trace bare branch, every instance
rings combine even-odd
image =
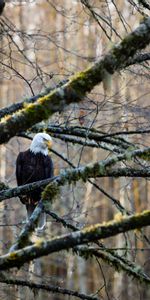
[[[1,278],[0,276],[0,282],[10,285],[15,285],[24,287],[28,287],[31,289],[44,290],[48,292],[53,293],[64,295],[67,295],[79,298],[79,299],[88,300],[98,300],[100,299],[94,296],[89,296],[85,294],[75,291],[63,288],[57,286],[53,286],[49,284],[42,284],[36,283],[30,280],[30,281],[25,280],[17,279],[3,277]]]

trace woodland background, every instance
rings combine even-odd
[[[7,1],[0,22],[0,108],[5,107],[43,92],[47,87],[54,88],[61,82],[67,79],[74,74],[83,70],[102,57],[117,43],[139,25],[150,12],[148,1],[109,0],[101,1],[57,0],[21,1]],[[47,121],[39,124],[45,128],[51,126],[49,133],[53,136],[54,143],[53,148],[57,153],[51,153],[55,169],[55,176],[70,166],[58,154],[62,155],[77,167],[108,158],[112,154],[103,147],[86,147],[86,137],[80,145],[79,137],[71,136],[73,143],[71,143],[68,136],[53,131],[57,126],[67,128],[71,126],[76,129],[83,127],[88,132],[92,128],[110,134],[118,131],[125,132],[144,130],[149,130],[150,113],[149,108],[150,83],[149,59],[144,62],[134,65],[105,78],[102,84],[97,86],[79,103],[71,104],[61,111],[56,113]],[[6,272],[12,277],[69,290],[73,290],[88,295],[92,299],[112,299],[123,300],[128,298],[142,300],[148,300],[150,296],[149,288],[124,272],[117,270],[101,259],[95,258],[85,259],[71,252],[62,251],[34,260],[29,265],[25,264],[19,269],[14,269]],[[110,197],[118,199],[122,206],[131,213],[140,212],[149,208],[150,204],[149,194],[150,190],[149,178],[132,177],[105,177],[92,179],[97,186],[93,186],[90,182],[64,185],[52,206],[52,211],[62,218],[80,229],[87,225],[106,222],[115,218],[120,218],[120,213]],[[143,231],[126,233],[104,240],[105,247],[114,251],[123,258],[129,260],[142,267],[146,274],[150,276],[150,251],[149,228]],[[1,255],[6,253],[15,241],[25,223],[26,217],[26,210],[17,197],[0,202],[0,249]],[[16,187],[15,170],[15,164],[18,153],[28,148],[30,142],[29,138],[21,137],[21,133],[14,137],[6,144],[1,145],[0,152],[0,180],[11,187]],[[9,285],[1,282],[0,289],[0,299],[58,299],[75,299],[77,297],[55,293],[44,290],[25,287],[15,284]],[[70,231],[47,214],[47,228],[42,238],[48,239]],[[149,134],[119,135],[139,147],[150,147],[150,141]],[[34,134],[35,128],[25,134],[31,138]],[[138,161],[140,166],[145,167],[145,163]],[[149,46],[144,52],[149,53]],[[33,240],[39,239],[34,235]],[[122,161],[118,167],[122,167]]]

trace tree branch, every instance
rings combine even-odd
[[[98,143],[98,145],[103,142],[111,145],[116,146],[122,149],[126,149],[130,146],[133,146],[133,144],[126,140],[122,137],[114,137],[114,139],[112,135],[110,139],[109,135],[108,133],[108,138],[106,133],[98,131],[98,130],[84,127],[72,126],[68,127],[54,126],[49,125],[45,128],[43,125],[39,124],[31,128],[31,132],[32,132],[36,133],[41,131],[46,130],[46,132],[57,138],[61,138],[63,139],[64,134],[66,139],[67,139],[67,134],[69,137],[72,136],[84,138],[91,140],[93,140]]]
[[[108,264],[112,266],[118,271],[122,270],[128,274],[130,276],[132,276],[138,280],[138,281],[146,283],[150,283],[150,277],[147,276],[141,268],[142,267],[138,266],[134,263],[120,256],[113,251],[108,249],[101,243],[97,243],[95,244],[99,246],[98,250],[93,247],[85,246],[80,246],[74,247],[74,251],[83,258],[87,259],[89,257],[93,257],[100,258],[106,262]],[[75,231],[79,230],[80,229],[67,222],[62,218],[61,218],[53,212],[49,211],[46,211],[49,215],[58,222],[62,224],[63,224],[63,226]]]
[[[53,286],[49,284],[42,284],[36,283],[30,280],[30,281],[18,279],[8,278],[4,277],[0,277],[0,282],[3,283],[10,285],[15,285],[25,287],[27,287],[31,289],[44,290],[48,292],[55,293],[63,295],[67,295],[76,297],[80,299],[87,300],[98,300],[100,299],[94,296],[89,296],[85,294],[75,291],[67,289],[62,288],[57,286]]]
[[[39,241],[31,246],[26,247],[20,250],[12,252],[13,253],[6,254],[0,257],[0,270],[6,270],[15,267],[19,267],[25,263],[39,257],[63,250],[68,250],[78,245],[86,244],[90,242],[100,240],[98,239],[103,239],[117,235],[117,234],[144,227],[150,225],[150,211],[148,210],[141,213],[126,217],[122,217],[121,221],[115,221],[113,220],[103,225],[102,224],[98,224],[84,228],[83,230],[77,231],[70,234],[63,235],[54,239],[46,241]]]
[[[60,175],[52,178],[17,187],[18,188],[7,189],[0,192],[0,201],[17,196],[21,194],[25,194],[30,191],[37,189],[37,187],[46,187],[42,194],[42,200],[45,200],[49,202],[50,198],[52,202],[53,197],[57,194],[59,190],[59,186],[63,186],[66,183],[76,182],[81,179],[86,182],[89,178],[104,177],[117,177],[121,176],[132,177],[150,177],[150,168],[139,169],[127,168],[120,168],[111,170],[111,166],[112,167],[119,162],[124,160],[129,161],[136,157],[138,157],[149,161],[150,149],[148,146],[147,148],[130,151],[126,151],[125,153],[113,156],[104,160],[91,164],[70,170],[63,171]]]
[[[36,226],[38,219],[42,211],[43,207],[42,202],[40,201],[34,210],[31,216],[29,221],[26,223],[21,232],[14,245],[12,245],[9,251],[10,252],[12,252],[19,249],[23,248],[28,245],[31,244],[30,239],[29,239],[31,234],[34,230]]]
[[[36,123],[46,119],[56,112],[61,110],[67,105],[74,102],[80,102],[87,93],[88,93],[98,84],[104,79],[107,73],[111,74],[111,75],[122,68],[125,62],[129,57],[133,57],[137,51],[143,49],[149,44],[150,40],[150,18],[148,18],[141,24],[131,33],[122,40],[120,44],[114,46],[110,52],[102,59],[96,63],[91,67],[79,73],[74,76],[65,84],[39,99],[34,103],[29,105],[25,108],[12,115],[8,116],[0,122],[0,143],[4,143],[14,136],[20,131],[28,129]]]
[[[34,103],[35,102],[40,98],[47,95],[48,94],[57,88],[61,87],[63,85],[69,81],[67,80],[63,80],[58,83],[55,88],[47,87],[44,92],[42,92],[36,95],[26,99],[26,97],[23,101],[15,103],[14,103],[8,106],[1,109],[0,110],[0,119],[17,111],[24,108],[25,105]]]

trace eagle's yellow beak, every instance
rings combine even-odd
[[[53,142],[49,140],[50,141],[45,141],[45,143],[48,147],[50,150],[52,147]]]

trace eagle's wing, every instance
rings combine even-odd
[[[0,0],[0,16],[2,14],[5,6],[5,1],[4,0]]]
[[[23,162],[23,154],[21,151],[18,155],[16,162],[16,177],[18,186],[23,185],[24,183],[22,174]],[[26,195],[20,195],[19,197],[22,203],[24,204],[28,203],[29,199],[28,201],[28,196]]]
[[[54,176],[54,168],[52,160],[50,156],[46,156],[44,161],[45,175],[45,179],[48,178],[50,178]]]
[[[50,178],[54,176],[54,168],[52,160],[50,156],[46,156],[44,161],[45,177],[46,178]],[[40,232],[38,233],[42,232],[45,227],[46,223],[46,215],[43,211],[40,216],[38,222],[37,232]]]
[[[22,157],[22,153],[20,152],[17,158],[16,163],[16,177],[18,186],[23,184],[22,179],[22,162],[23,164]]]

